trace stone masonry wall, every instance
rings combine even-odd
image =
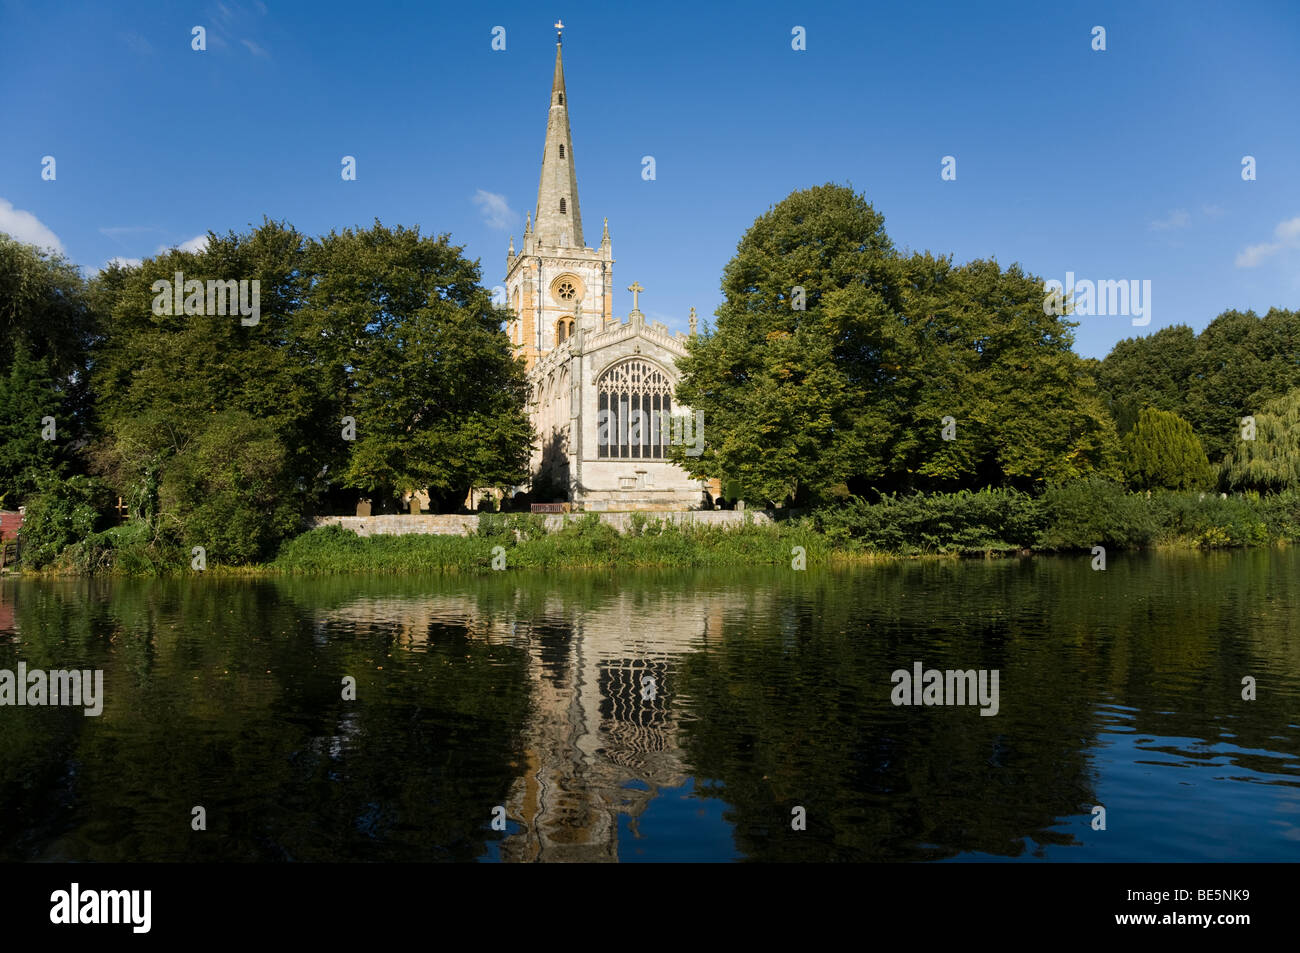
[[[477,533],[479,515],[400,515],[350,516],[335,516],[321,517],[316,520],[316,527],[335,525],[351,530],[361,536],[423,534],[468,536]],[[773,522],[772,513],[764,511],[702,510],[698,511],[668,511],[645,515],[652,519],[670,520],[675,523],[701,526],[735,528],[743,525],[748,517],[756,524],[769,524]],[[597,514],[602,522],[624,534],[629,529],[633,514],[629,512],[607,512]],[[548,532],[556,532],[567,521],[582,519],[586,513],[545,514]]]

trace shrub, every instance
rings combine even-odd
[[[110,493],[107,487],[98,480],[83,476],[76,476],[65,479],[46,477],[41,481],[35,496],[28,501],[22,532],[24,565],[38,569],[54,563],[66,547],[90,536],[103,521],[102,513],[109,507]]]
[[[1176,414],[1152,408],[1142,410],[1135,426],[1123,439],[1125,477],[1131,487],[1138,489],[1200,489],[1212,485],[1213,474],[1201,442],[1188,422]]]
[[[1144,497],[1128,493],[1120,486],[1108,480],[1094,477],[1050,487],[1043,495],[1046,522],[1037,543],[1045,549],[1088,549],[1098,544],[1119,547],[1137,547],[1149,544],[1156,535],[1156,523]]]

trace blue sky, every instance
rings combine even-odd
[[[16,3],[0,0],[0,230],[57,246],[90,269],[272,217],[314,234],[375,220],[449,234],[482,264],[488,287],[503,281],[506,243],[535,205],[554,51],[554,20],[564,18],[566,76],[586,243],[598,244],[602,218],[608,216],[615,257],[616,314],[632,307],[626,285],[639,280],[645,313],[683,331],[692,305],[708,320],[719,303],[721,271],[751,221],[791,191],[830,181],[851,184],[874,204],[899,247],[1021,264],[1041,277],[1152,281],[1151,323],[1138,329],[1124,316],[1081,317],[1079,353],[1102,357],[1116,340],[1182,322],[1199,329],[1226,308],[1300,307],[1300,3],[792,3],[642,4],[561,2],[543,12],[536,4],[315,3]],[[357,181],[339,177],[343,155],[357,157]],[[207,51],[191,50],[192,26],[207,28]],[[956,181],[939,178],[945,155],[957,159]],[[506,51],[491,50],[494,26],[506,27]],[[1241,161],[1255,156],[1257,180],[1242,181]],[[1096,25],[1106,28],[1106,51],[1091,49]],[[47,154],[57,160],[55,181],[40,177]],[[795,26],[806,29],[806,50],[791,49]],[[641,178],[645,155],[655,157],[656,179]]]

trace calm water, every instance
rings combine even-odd
[[[1074,860],[1300,860],[1300,552],[1111,557],[1107,572],[1091,572],[1089,558],[923,563],[839,571],[640,572],[458,578],[125,581],[0,581],[0,669],[102,668],[105,710],[97,719],[76,708],[0,707],[0,860]],[[985,718],[977,706],[894,706],[892,671],[924,667],[999,671],[999,713]],[[206,808],[207,831],[191,831],[193,806]],[[1242,700],[1242,677],[1257,679],[1257,701]],[[342,699],[343,676],[356,678],[357,700]],[[1106,808],[1106,830],[1092,829],[1094,805]],[[506,830],[492,830],[495,807],[505,807]],[[806,811],[806,830],[791,829],[796,807]]]

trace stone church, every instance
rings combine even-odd
[[[673,333],[659,321],[648,323],[639,308],[640,284],[632,283],[632,309],[625,319],[614,315],[614,261],[607,219],[596,249],[585,243],[559,36],[557,46],[536,210],[528,219],[519,251],[510,239],[505,287],[511,314],[506,328],[517,353],[525,358],[531,386],[530,416],[539,441],[531,462],[535,497],[571,503],[584,510],[677,510],[698,508],[709,501],[705,482],[693,479],[667,459],[669,443],[680,443],[697,453],[703,444],[703,423],[674,400],[677,359],[685,355],[686,334]],[[695,334],[694,308],[689,323]]]

